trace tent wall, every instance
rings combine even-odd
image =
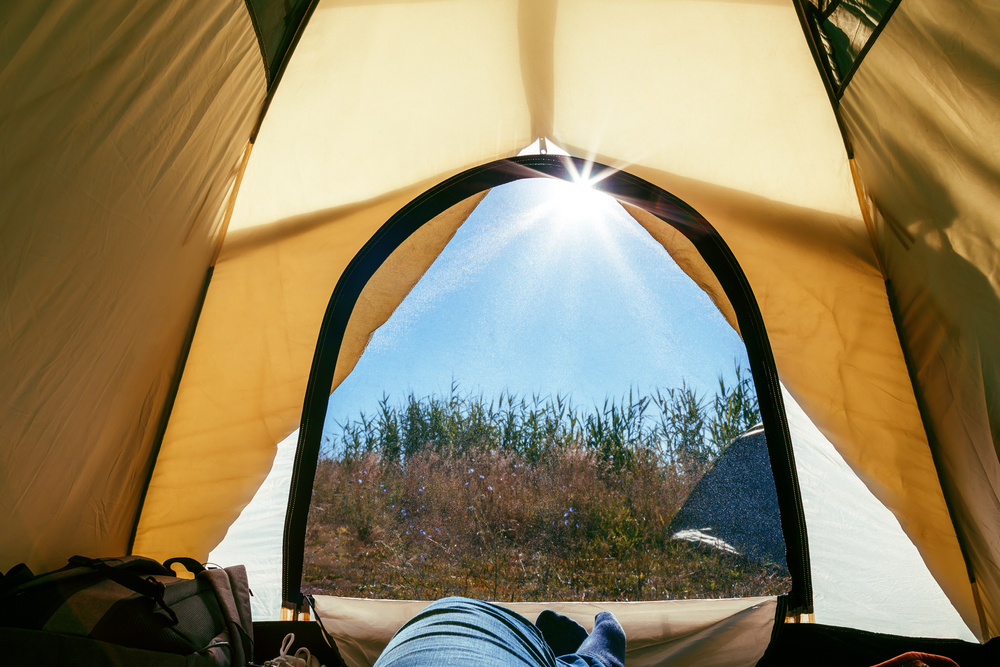
[[[37,571],[59,566],[72,554],[112,555],[126,552],[160,423],[215,245],[226,197],[265,96],[265,80],[257,39],[243,1],[110,3],[55,0],[4,3],[0,11],[0,234],[0,297],[2,304],[0,398],[0,570],[24,560]]]
[[[243,255],[234,233],[217,269],[158,466],[168,484],[153,479],[135,550],[164,555],[182,548],[196,556],[208,554],[265,476],[277,442],[295,428],[323,306],[353,249],[421,188],[411,185],[515,152],[532,140],[531,128],[551,128],[551,138],[574,151],[626,169],[688,201],[720,231],[744,268],[760,304],[783,382],[872,491],[896,516],[967,623],[979,625],[975,604],[895,329],[880,268],[863,220],[837,121],[791,3],[669,2],[578,0],[532,6],[507,0],[449,2],[321,2],[292,59],[255,145],[230,229],[274,240]],[[188,510],[174,503],[193,455],[214,457],[224,472],[199,473]],[[284,230],[301,224],[314,230],[286,240]],[[337,242],[337,225],[352,230]],[[172,443],[187,442],[174,457]],[[212,450],[189,445],[211,442]]]
[[[996,47],[1000,26],[1000,10],[996,6],[946,3],[935,0],[909,0],[902,2],[856,72],[839,106],[863,178],[873,202],[878,245],[885,266],[900,332],[943,483],[980,594],[985,638],[1000,633],[1000,379],[1000,272],[998,239],[1000,202],[1000,55]],[[967,619],[974,628],[980,619]]]
[[[966,622],[987,637],[1000,632],[1000,462],[997,251],[998,105],[997,10],[928,0],[902,2],[854,72],[838,108],[872,205],[876,251],[863,222],[838,126],[790,2],[597,0],[325,1],[317,7],[261,128],[194,343],[135,541],[138,553],[205,556],[266,475],[277,442],[295,427],[322,309],[344,264],[390,214],[430,185],[465,168],[514,153],[539,135],[628,170],[688,201],[720,231],[744,268],[761,307],[784,384],[879,500],[891,509]],[[128,539],[238,166],[308,6],[249,3],[142,2],[119,5],[55,0],[0,8],[0,261],[4,310],[0,388],[0,569],[22,560],[39,569],[56,566],[72,552],[121,553]],[[957,526],[976,585],[973,589],[953,525]]]

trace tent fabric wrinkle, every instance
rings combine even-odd
[[[64,1],[6,5],[0,12],[0,127],[3,133],[0,155],[0,268],[4,321],[0,342],[4,371],[0,380],[0,442],[4,442],[0,488],[0,570],[23,560],[38,572],[61,566],[73,553],[125,553],[177,359],[199,295],[229,185],[264,95],[263,74],[251,25],[241,2],[95,4]]]

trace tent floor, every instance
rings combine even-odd
[[[995,667],[1000,664],[1000,638],[995,638],[984,645],[957,640],[918,638],[881,634],[846,628],[816,624],[783,624],[756,667],[798,667],[806,665],[813,667],[870,667],[907,652],[913,651],[948,656],[962,667]]]
[[[951,658],[961,667],[995,667],[1000,664],[1000,638],[996,638],[984,645],[957,640],[917,638],[882,634],[819,624],[784,624],[756,667],[870,667],[906,652],[913,651],[942,655]],[[290,632],[295,634],[294,649],[304,645],[328,667],[335,667],[343,664],[338,650],[331,648],[325,639],[318,623],[306,621],[254,622],[254,662],[260,664],[277,656],[283,639]]]

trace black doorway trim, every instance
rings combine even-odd
[[[302,602],[301,586],[306,527],[326,412],[337,360],[349,318],[366,283],[392,252],[421,226],[454,205],[482,191],[525,178],[550,177],[573,182],[575,173],[590,173],[604,177],[593,188],[647,211],[682,232],[693,243],[719,280],[734,309],[747,350],[764,428],[778,499],[792,589],[788,596],[788,614],[812,613],[813,605],[807,534],[790,435],[774,360],[758,305],[749,284],[736,259],[717,231],[694,209],[675,196],[636,176],[577,158],[543,155],[533,155],[501,160],[470,169],[428,190],[393,215],[370,239],[348,265],[335,288],[324,317],[306,391],[284,530],[282,584],[283,604],[298,609]]]

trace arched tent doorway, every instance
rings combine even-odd
[[[776,371],[761,316],[749,284],[722,238],[704,218],[681,200],[633,175],[576,158],[540,155],[501,160],[462,173],[421,195],[394,215],[359,252],[343,274],[326,311],[307,392],[287,514],[283,564],[283,596],[288,607],[301,606],[302,557],[308,511],[329,393],[350,371],[364,347],[357,348],[358,332],[365,343],[376,323],[364,311],[373,304],[361,296],[371,281],[378,281],[377,272],[408,239],[430,221],[486,190],[526,178],[555,178],[586,185],[616,198],[683,267],[685,271],[704,289],[743,338],[757,392],[778,499],[792,585],[786,601],[788,615],[811,614],[812,606],[807,539],[790,438]],[[367,321],[352,330],[352,315]],[[385,319],[399,302],[381,308]]]

